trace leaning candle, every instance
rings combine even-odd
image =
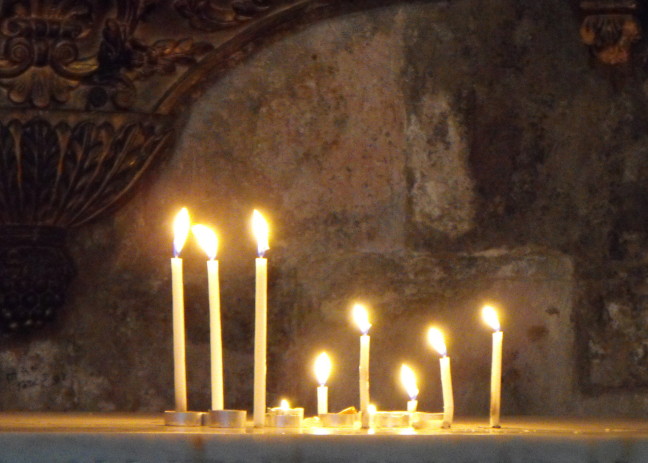
[[[360,342],[359,382],[360,409],[361,417],[361,423],[363,428],[369,428],[370,424],[369,403],[370,399],[369,392],[369,361],[370,339],[368,331],[371,326],[368,319],[368,314],[366,308],[360,304],[355,304],[353,308],[353,317],[355,322],[361,331]]]
[[[328,413],[328,387],[325,385],[328,379],[331,371],[331,363],[330,359],[326,353],[322,352],[317,358],[315,362],[315,367],[314,367],[316,379],[320,385],[317,389],[317,405],[318,415],[323,415]]]
[[[501,388],[502,349],[503,333],[500,328],[500,324],[496,310],[491,306],[487,305],[482,308],[482,316],[484,320],[494,331],[492,339],[492,357],[491,380],[490,415],[490,426],[496,428],[500,427]]]
[[[419,391],[417,385],[416,376],[413,370],[406,364],[402,364],[401,369],[401,381],[410,399],[407,403],[407,411],[411,413],[416,412],[417,408],[417,398]]]
[[[208,258],[207,264],[208,278],[208,292],[210,316],[210,338],[211,374],[212,410],[224,410],[222,343],[220,305],[219,276],[219,264],[216,258],[218,243],[216,235],[210,228],[203,225],[194,225],[191,230],[196,237],[200,245],[206,253]]]
[[[254,365],[254,385],[253,418],[255,427],[263,427],[265,422],[266,404],[266,367],[267,331],[267,261],[264,257],[265,252],[269,249],[268,241],[269,229],[267,222],[258,211],[254,209],[253,216],[253,229],[258,245],[258,256],[256,260],[255,324]]]
[[[188,235],[190,228],[190,220],[187,208],[182,208],[174,220],[174,256],[171,260],[172,282],[172,303],[173,337],[174,369],[175,410],[181,412],[187,411],[186,369],[185,346],[184,305],[183,278],[183,267],[182,260],[179,256]]]
[[[452,383],[450,363],[450,359],[447,355],[447,351],[444,339],[443,333],[436,328],[430,328],[428,332],[428,340],[431,346],[442,356],[440,359],[440,367],[444,407],[443,420],[443,426],[448,427],[452,424],[454,413],[454,404]]]

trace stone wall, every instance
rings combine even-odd
[[[464,0],[455,2],[411,2],[335,17],[276,36],[236,68],[208,83],[184,114],[182,134],[172,154],[152,172],[134,199],[110,218],[75,231],[69,238],[78,272],[67,306],[57,322],[29,339],[7,338],[0,355],[0,409],[161,410],[173,407],[170,290],[171,221],[180,206],[188,206],[195,221],[212,225],[219,231],[227,407],[251,408],[255,245],[248,226],[253,207],[261,209],[271,222],[268,404],[284,396],[314,412],[316,385],[311,370],[316,353],[327,348],[335,360],[330,384],[332,409],[356,404],[358,334],[348,318],[352,301],[363,300],[372,308],[372,397],[382,409],[401,408],[407,399],[396,378],[401,362],[409,362],[421,375],[421,409],[440,409],[437,356],[424,342],[425,329],[434,322],[446,330],[453,365],[457,415],[486,415],[491,335],[479,319],[479,307],[488,300],[500,305],[505,335],[503,412],[509,414],[644,414],[648,406],[640,388],[648,383],[645,335],[645,156],[645,96],[640,83],[628,78],[615,86],[588,63],[587,49],[579,43],[573,11],[566,2]],[[191,242],[184,251],[190,403],[193,409],[209,408],[208,313],[204,256]]]

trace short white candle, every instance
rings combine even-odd
[[[352,310],[354,320],[361,331],[360,342],[359,382],[360,409],[361,415],[361,424],[363,428],[370,428],[370,423],[369,404],[370,400],[369,375],[369,366],[370,338],[367,332],[371,326],[366,308],[360,304],[355,304]]]
[[[328,379],[332,368],[331,362],[329,356],[323,351],[316,359],[314,368],[317,381],[320,385],[317,389],[317,411],[318,415],[328,414],[328,387],[325,385]]]
[[[410,399],[407,403],[407,411],[411,413],[416,412],[417,408],[417,398],[419,391],[417,384],[416,376],[413,370],[406,364],[402,364],[401,369],[401,381]]]
[[[267,222],[258,210],[253,211],[253,229],[258,245],[258,256],[255,261],[256,271],[255,314],[254,373],[254,388],[253,419],[255,427],[263,427],[265,423],[266,404],[267,342],[267,261],[264,257],[265,252],[269,249],[268,241],[269,229]]]
[[[210,343],[211,365],[211,376],[212,410],[224,410],[223,362],[222,353],[222,339],[220,305],[219,276],[219,264],[216,258],[218,244],[218,240],[215,233],[210,228],[203,225],[193,225],[192,230],[200,245],[206,253],[208,258],[207,264],[208,278],[208,291],[210,315]]]
[[[490,426],[496,428],[500,427],[501,390],[502,351],[503,337],[498,316],[496,310],[491,306],[487,305],[482,308],[482,315],[485,322],[494,330],[492,338],[492,355],[491,378],[490,416]]]
[[[454,403],[452,381],[450,363],[450,359],[447,355],[447,350],[443,333],[436,328],[430,328],[428,332],[428,340],[431,346],[442,356],[440,359],[440,368],[442,387],[444,408],[443,417],[443,426],[448,427],[452,425],[454,414]]]
[[[175,410],[179,412],[187,411],[186,359],[185,346],[184,303],[183,278],[183,265],[182,260],[179,256],[190,230],[190,220],[187,208],[182,208],[174,220],[174,256],[171,260],[172,282],[172,313],[173,335],[174,369]]]

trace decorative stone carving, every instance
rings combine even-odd
[[[156,40],[150,44],[137,37],[136,33],[143,16],[158,0],[123,0],[110,7],[86,0],[71,0],[63,2],[54,0],[13,0],[0,5],[0,37],[4,42],[0,50],[0,85],[6,89],[8,99],[12,104],[43,108],[65,105],[69,101],[73,90],[88,88],[86,108],[92,109],[105,106],[110,100],[118,109],[127,109],[134,103],[137,93],[134,82],[147,79],[155,75],[167,75],[175,73],[178,65],[188,66],[196,63],[196,57],[212,49],[208,43],[196,43],[190,38]]]
[[[636,16],[637,4],[636,0],[603,0],[599,1],[581,1],[581,8],[586,15],[582,23],[580,32],[583,42],[589,46],[596,57],[604,64],[615,65],[626,63],[630,60],[631,46],[640,39],[641,33],[640,25]]]
[[[55,316],[57,309],[63,304],[65,291],[73,273],[71,261],[64,247],[66,230],[83,224],[98,216],[126,196],[146,169],[162,152],[173,134],[170,117],[111,113],[101,116],[94,114],[56,113],[51,111],[48,120],[34,113],[23,113],[22,117],[5,114],[0,120],[0,254],[0,331],[20,331],[36,327]]]
[[[192,27],[201,30],[211,32],[235,26],[251,19],[269,8],[270,3],[266,0],[175,0],[174,6],[178,12],[188,19]]]

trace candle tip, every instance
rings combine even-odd
[[[253,232],[257,241],[258,251],[259,257],[263,257],[269,248],[269,226],[266,220],[263,216],[256,208],[253,212],[252,223],[253,228]]]
[[[482,317],[485,323],[491,327],[495,331],[500,331],[501,327],[496,309],[489,305],[485,305],[482,309]]]
[[[174,229],[174,239],[173,243],[174,251],[174,257],[178,257],[185,243],[190,230],[190,219],[188,211],[186,207],[183,207],[178,213],[175,218],[173,227]]]
[[[369,321],[368,314],[367,310],[364,305],[357,303],[353,306],[352,312],[353,318],[355,322],[363,334],[366,335],[371,327],[372,326]]]

